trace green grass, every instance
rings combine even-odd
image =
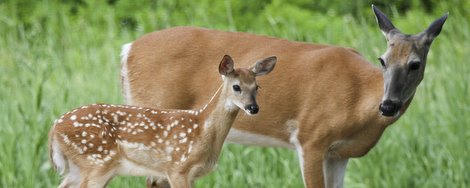
[[[294,7],[277,7],[273,4],[256,17],[257,22],[243,23],[240,15],[231,12],[231,1],[225,1],[215,10],[205,1],[182,10],[172,3],[158,1],[154,8],[142,10],[132,10],[138,25],[133,29],[119,21],[125,11],[117,6],[113,8],[102,3],[95,3],[78,9],[79,15],[70,14],[70,5],[55,3],[39,3],[34,7],[22,7],[9,2],[0,3],[0,183],[0,187],[53,187],[58,185],[60,179],[48,163],[47,133],[54,119],[64,112],[81,105],[92,103],[123,103],[119,86],[119,58],[120,46],[150,31],[177,25],[195,25],[226,30],[237,30],[291,39],[353,47],[373,62],[385,49],[385,40],[375,25],[371,24],[372,16],[363,18],[297,11]],[[470,67],[466,58],[470,53],[470,39],[468,13],[451,13],[443,31],[433,44],[429,53],[425,79],[420,86],[411,106],[405,115],[385,132],[380,141],[365,157],[351,160],[348,167],[345,182],[346,187],[470,187],[470,134],[468,130],[470,123]],[[295,152],[285,149],[252,147],[237,145],[225,145],[217,170],[211,174],[197,181],[197,187],[302,187],[302,180]],[[420,32],[439,15],[428,15],[415,10],[406,15],[393,18],[395,25],[403,31],[409,33]],[[142,187],[145,180],[141,177],[117,177],[111,182],[110,187]]]

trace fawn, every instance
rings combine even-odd
[[[259,110],[256,100],[257,88],[256,77],[267,74],[273,70],[277,60],[275,56],[263,59],[247,69],[243,68],[234,69],[234,64],[231,56],[225,55],[219,65],[219,72],[222,77],[223,83],[209,102],[202,108],[198,110],[161,110],[134,106],[120,105],[95,104],[78,108],[65,114],[56,121],[49,134],[49,150],[52,163],[55,168],[64,178],[59,187],[104,187],[111,178],[117,175],[152,176],[168,178],[171,187],[191,187],[195,178],[202,176],[210,172],[215,166],[225,139],[240,109],[244,110],[249,115],[256,114]]]

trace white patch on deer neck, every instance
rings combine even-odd
[[[206,130],[213,125],[212,124],[212,123],[210,119],[209,119],[205,121],[204,124],[204,129]]]
[[[240,107],[234,103],[234,102],[230,100],[226,100],[224,104],[224,110],[230,111],[235,110]]]

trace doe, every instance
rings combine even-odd
[[[52,163],[55,168],[64,178],[59,187],[104,187],[111,178],[117,175],[154,176],[168,179],[172,187],[191,187],[195,178],[205,175],[213,169],[218,159],[224,141],[240,109],[244,110],[249,115],[256,114],[259,110],[256,100],[257,88],[256,77],[267,74],[273,70],[277,60],[274,56],[259,61],[249,68],[242,68],[234,69],[234,64],[231,56],[225,55],[219,65],[219,72],[222,76],[223,83],[209,102],[202,108],[198,110],[160,110],[135,106],[96,104],[78,108],[65,114],[56,121],[49,134],[49,150]]]

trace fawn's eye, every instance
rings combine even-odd
[[[233,90],[239,92],[241,91],[241,89],[239,85],[233,85]]]
[[[378,59],[380,62],[383,68],[387,67],[385,65],[385,64],[384,60],[380,57]]]
[[[422,64],[418,61],[412,61],[414,62],[410,62],[409,65],[410,70],[416,70],[420,68],[420,64]]]

